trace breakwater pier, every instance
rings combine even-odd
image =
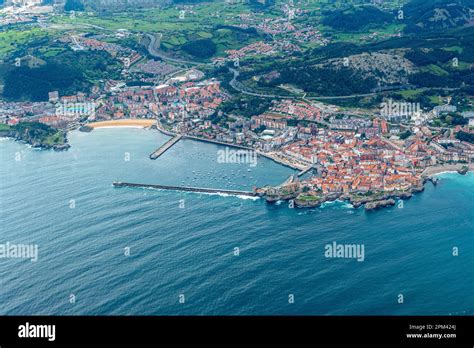
[[[164,153],[179,141],[182,137],[182,135],[176,135],[176,136],[172,138],[162,145],[159,148],[149,155],[150,159],[154,160],[161,156]]]
[[[148,188],[152,188],[164,190],[180,191],[202,193],[211,193],[235,195],[240,195],[253,197],[257,197],[259,195],[256,193],[251,191],[229,190],[224,189],[202,188],[197,187],[177,186],[172,186],[153,184],[127,183],[129,182],[113,182],[113,187],[127,187]]]

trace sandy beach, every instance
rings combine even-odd
[[[156,120],[148,119],[123,119],[121,120],[114,120],[95,122],[86,125],[92,128],[101,128],[122,127],[136,127],[143,128],[150,127],[156,124]]]
[[[423,175],[425,176],[429,176],[438,174],[446,172],[453,172],[459,170],[463,167],[467,165],[469,169],[470,172],[474,171],[474,164],[453,164],[451,165],[442,165],[429,167],[424,170]]]

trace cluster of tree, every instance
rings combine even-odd
[[[443,48],[453,46],[457,46],[463,49],[461,53],[454,53],[460,62],[474,62],[474,26],[448,30],[437,32],[426,31],[421,33],[391,38],[387,40],[361,45],[357,45],[347,42],[338,42],[332,43],[324,47],[314,49],[311,53],[311,57],[316,56],[327,59],[340,57],[344,57],[365,52],[375,52],[383,50],[398,49],[402,48],[405,49],[409,48],[418,52],[422,48],[427,48],[431,51],[426,54],[429,56],[433,54],[436,58],[434,61],[445,61],[447,57],[443,56],[450,53]],[[407,58],[417,59],[418,55],[408,52]]]
[[[258,10],[262,10],[275,4],[275,0],[250,0],[249,3],[249,4],[253,9]]]
[[[231,25],[222,25],[220,24],[215,26],[215,30],[222,29],[228,29],[233,31],[240,32],[253,35],[258,35],[256,28],[252,27],[247,28],[243,28]]]
[[[415,85],[419,87],[440,88],[444,87],[453,88],[463,87],[470,86],[474,86],[474,71],[470,70],[463,70],[449,69],[449,75],[439,75],[434,73],[428,72],[422,72],[413,74],[409,76],[409,83]]]
[[[427,52],[420,49],[413,49],[405,54],[405,58],[409,59],[412,62],[416,65],[421,66],[429,65],[430,64],[445,63],[452,59],[456,57],[456,52],[448,51],[440,49],[435,49]]]
[[[43,101],[48,100],[48,92],[56,90],[63,91],[69,91],[75,89],[80,83],[84,81],[82,74],[74,68],[58,64],[50,63],[37,68],[31,69],[27,67],[19,67],[10,71],[5,78],[5,85],[3,94],[5,98],[13,100],[20,100]]]
[[[255,27],[245,28],[241,28],[236,26],[230,25],[219,25],[214,26],[213,30],[216,37],[220,37],[217,39],[235,48],[239,48],[236,46],[242,45],[251,40],[259,38],[261,36],[258,32]],[[219,32],[218,29],[226,29],[227,32]]]
[[[462,42],[462,52],[459,56],[459,60],[461,61],[473,63],[474,61],[474,35],[473,35],[469,37],[471,41],[467,42]]]
[[[387,99],[391,99],[401,101],[401,102],[420,103],[421,107],[424,108],[431,109],[438,105],[432,99],[433,91],[429,90],[424,91],[410,96],[406,96],[401,93],[397,92],[390,93],[387,95]],[[438,92],[441,96],[445,94],[440,91]]]
[[[82,0],[67,0],[65,4],[64,10],[67,11],[84,11],[85,8]]]
[[[431,88],[442,87],[453,87],[451,88],[457,87],[456,82],[449,78],[435,74],[427,72],[421,72],[409,76],[409,82],[419,87],[427,87]]]
[[[121,66],[122,66],[120,62],[105,51],[79,51],[75,52],[69,51],[53,58],[53,61],[59,64],[70,66],[81,72],[88,81],[106,78],[113,79],[120,79]]]
[[[12,137],[18,140],[23,141],[36,147],[63,149],[68,147],[67,143],[66,132],[62,131],[53,128],[45,124],[37,122],[22,122],[10,127],[2,133],[7,136]]]
[[[198,39],[200,40],[189,41],[180,47],[181,49],[195,57],[200,58],[207,58],[211,57],[216,53],[217,49],[216,44],[210,39]]]
[[[440,120],[449,125],[466,125],[468,122],[468,120],[460,115],[458,114],[443,114],[439,116]]]
[[[154,84],[150,82],[138,81],[129,81],[125,83],[127,84],[125,85],[132,87],[149,86],[153,86]]]
[[[22,134],[27,133],[30,137],[34,138],[38,138],[45,137],[55,134],[57,130],[43,123],[37,122],[21,122],[11,127],[12,130],[17,131]]]
[[[358,31],[365,30],[369,28],[379,27],[391,23],[394,19],[394,14],[384,12],[373,6],[358,6],[343,10],[338,10],[331,12],[325,12],[322,22],[324,25],[329,26],[339,31],[353,32]]]
[[[428,1],[424,0],[411,0],[403,7],[403,11],[407,25],[405,28],[405,32],[410,33],[418,33],[428,31],[440,30],[445,30],[450,28],[463,26],[467,24],[469,20],[469,8],[473,8],[473,4],[472,0],[458,0],[454,1],[440,0],[432,0]],[[441,12],[443,16],[439,16]]]
[[[456,138],[462,141],[464,141],[468,142],[472,144],[474,144],[474,135],[473,133],[469,133],[461,131],[456,134]]]
[[[354,108],[364,108],[368,109],[375,108],[379,108],[383,100],[383,94],[379,94],[374,96],[358,97],[339,99],[328,99],[328,103],[336,105],[343,107]]]
[[[6,98],[12,100],[19,100],[42,101],[48,100],[48,93],[52,91],[59,91],[61,95],[73,94],[79,91],[85,91],[91,86],[92,82],[106,77],[114,79],[120,77],[120,69],[117,61],[111,57],[108,53],[100,51],[94,52],[85,51],[81,52],[76,52],[68,51],[49,60],[45,65],[35,68],[31,68],[23,66],[12,69],[7,72],[4,79],[5,85],[3,95]]]
[[[313,58],[317,58],[321,60],[325,60],[335,58],[345,57],[356,54],[361,53],[367,51],[363,46],[359,46],[352,43],[340,42],[335,42],[323,47],[318,47],[312,50],[310,55],[306,56],[305,59]]]
[[[407,130],[399,134],[400,139],[404,140],[405,139],[406,139],[412,135],[412,132],[409,130]]]
[[[220,105],[219,110],[226,114],[237,114],[249,118],[252,116],[261,114],[268,110],[271,104],[271,100],[267,98],[264,99],[262,98],[246,95],[240,95],[238,96],[226,101]]]
[[[369,93],[377,84],[374,78],[365,76],[361,73],[346,67],[338,69],[330,68],[308,67],[304,66],[282,68],[280,72],[280,76],[270,81],[259,80],[259,85],[267,87],[269,86],[274,87],[283,84],[292,84],[302,89],[306,92],[315,93],[322,96],[332,96],[347,95]]]

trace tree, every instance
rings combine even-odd
[[[65,11],[84,11],[84,5],[82,1],[83,0],[67,0],[65,6]]]

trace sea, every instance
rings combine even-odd
[[[311,209],[292,208],[286,201],[269,204],[258,198],[140,188],[113,187],[113,181],[244,190],[282,183],[294,170],[259,157],[256,166],[246,163],[221,163],[217,154],[226,147],[192,140],[182,140],[157,160],[149,160],[149,154],[170,138],[154,130],[131,128],[96,129],[89,133],[74,131],[67,135],[72,148],[63,152],[35,149],[10,139],[0,139],[0,244],[35,245],[38,251],[37,258],[0,257],[0,315],[455,315],[474,315],[474,174],[443,173],[437,186],[427,183],[425,191],[386,209],[368,212],[343,202],[326,203],[322,207]],[[364,260],[349,257],[328,257],[326,250],[332,243],[363,246]]]

